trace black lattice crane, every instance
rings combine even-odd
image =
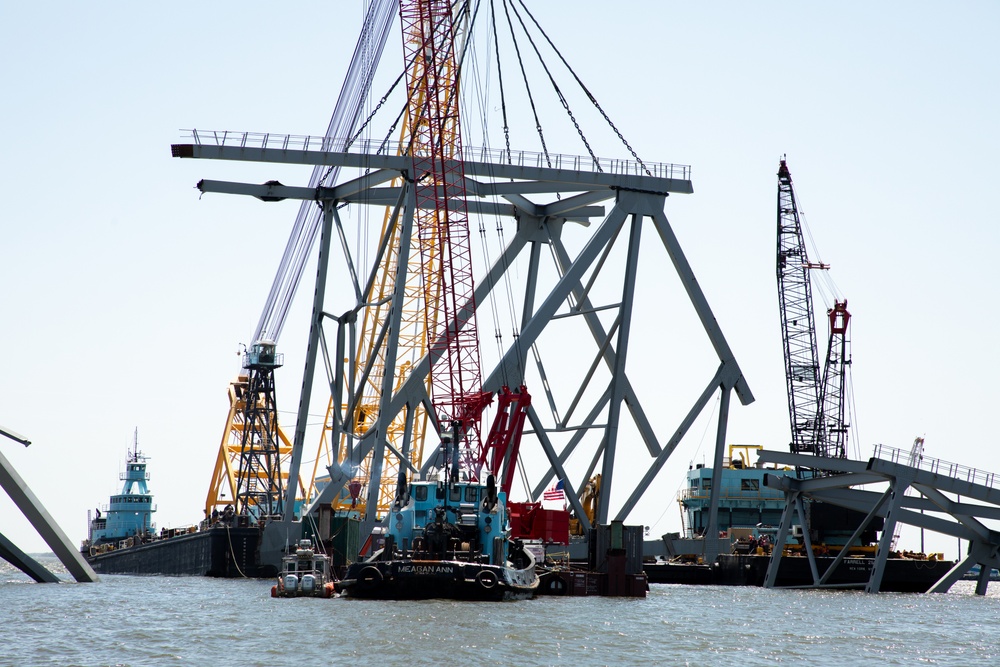
[[[830,334],[825,362],[821,376],[814,315],[810,271],[816,269],[828,270],[830,265],[810,261],[806,250],[801,222],[789,170],[783,158],[779,164],[777,215],[777,277],[791,434],[791,452],[846,458],[847,425],[845,421],[846,405],[846,370],[850,363],[849,345],[847,332],[850,318],[845,301],[836,301],[834,308],[829,310]]]

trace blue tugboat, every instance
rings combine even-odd
[[[511,540],[506,494],[498,488],[492,474],[485,481],[460,480],[456,455],[450,471],[446,468],[440,480],[407,482],[405,474],[400,474],[383,546],[367,560],[351,564],[337,587],[347,597],[375,599],[418,599],[503,600],[532,598],[538,587],[535,558],[519,540]]]

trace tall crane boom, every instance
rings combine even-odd
[[[828,267],[811,263],[808,258],[791,178],[786,162],[783,158],[779,164],[777,216],[777,277],[791,434],[791,451],[798,453],[817,453],[818,445],[823,440],[820,397],[821,382],[810,278],[810,269]]]
[[[847,458],[846,373],[850,363],[848,328],[850,319],[846,300],[837,302],[827,313],[829,320],[829,336],[822,376],[820,370],[810,276],[812,269],[828,269],[829,265],[810,261],[805,247],[801,221],[787,164],[783,158],[778,168],[778,217],[777,278],[789,413],[792,437],[791,450],[797,453],[807,453],[826,457]]]
[[[407,0],[400,4],[405,56],[408,63],[407,88],[409,103],[409,126],[416,197],[417,242],[420,249],[430,361],[431,395],[436,414],[456,423],[476,454],[480,447],[479,420],[490,395],[482,393],[478,333],[476,323],[473,275],[459,116],[459,74],[456,62],[453,13],[451,0]]]

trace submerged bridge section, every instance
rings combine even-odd
[[[0,485],[22,512],[75,579],[80,582],[94,582],[98,580],[97,575],[36,497],[5,456],[0,452]],[[58,577],[21,550],[2,534],[0,534],[0,556],[39,583],[54,583],[59,581]],[[26,446],[30,444],[27,440],[0,428],[0,434],[20,442]]]
[[[929,592],[946,592],[978,563],[981,567],[975,591],[979,595],[986,595],[991,569],[1000,567],[1000,533],[984,522],[1000,520],[1000,476],[925,456],[915,460],[908,451],[879,445],[868,462],[764,450],[759,453],[758,462],[806,468],[824,472],[824,476],[807,479],[770,475],[765,476],[765,485],[785,491],[786,504],[765,583],[773,588],[782,552],[788,537],[793,514],[798,514],[804,526],[804,499],[811,499],[854,510],[866,514],[865,519],[822,577],[818,576],[807,530],[803,536],[814,577],[813,587],[826,587],[831,575],[844,560],[851,545],[877,516],[885,520],[866,592],[879,592],[897,524],[902,523],[961,539],[969,543],[967,555],[931,588]],[[920,495],[906,493],[909,488]]]

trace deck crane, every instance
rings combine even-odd
[[[490,473],[498,474],[505,459],[508,464],[500,487],[509,492],[525,410],[530,400],[522,386],[519,398],[507,388],[501,390],[501,409],[486,441],[479,430],[482,413],[494,395],[482,390],[481,370],[464,169],[462,155],[459,104],[459,69],[456,54],[455,15],[451,0],[405,0],[399,5],[407,64],[408,123],[416,198],[415,220],[424,286],[423,296],[430,368],[431,399],[439,422],[446,420],[452,428],[451,440],[442,443],[457,449],[463,440],[468,441],[465,470],[475,479],[487,463]]]
[[[810,276],[811,270],[828,270],[830,265],[809,260],[804,241],[802,227],[791,178],[785,159],[781,159],[778,173],[777,234],[777,280],[784,352],[786,382],[792,440],[790,447],[792,452],[845,459],[847,454],[846,393],[845,374],[850,361],[848,329],[850,318],[846,300],[837,302],[828,312],[830,332],[822,376],[820,370]]]

